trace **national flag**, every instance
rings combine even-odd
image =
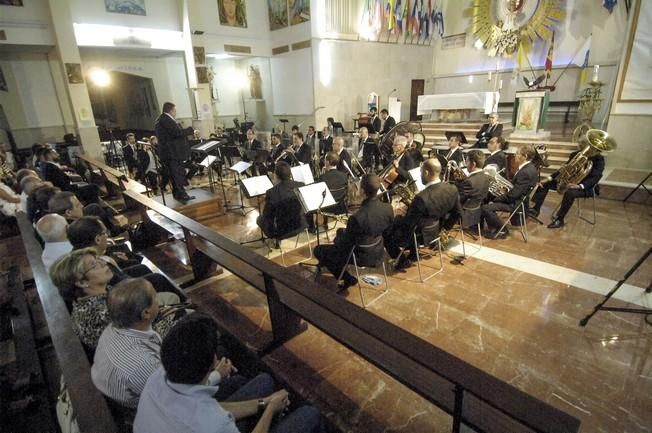
[[[590,49],[592,37],[591,33],[573,59],[571,63],[578,65],[581,69],[580,74],[580,78],[579,82],[580,86],[585,82],[586,78],[586,72],[590,53]]]
[[[396,23],[396,30],[398,34],[402,34],[403,30],[403,14],[404,8],[402,2],[402,0],[396,0],[396,2],[394,8],[394,12]]]
[[[390,31],[394,30],[395,26],[395,22],[394,5],[395,0],[386,0],[385,11],[385,19],[388,24],[387,27],[388,31]]]
[[[428,0],[428,7],[426,11],[423,11],[423,22],[425,25],[425,35],[426,39],[430,37],[431,33],[431,24],[430,19],[432,10],[432,6],[431,1],[433,0]]]
[[[436,29],[439,35],[443,39],[444,32],[444,28],[443,13],[441,9],[441,3],[437,8],[433,8],[431,14],[432,30],[433,36]]]
[[[551,75],[553,63],[553,58],[554,42],[555,32],[553,31],[552,37],[548,51],[545,63],[546,79],[549,79]]]
[[[375,1],[373,9],[373,15],[372,26],[377,33],[381,31],[382,25],[382,9],[381,0],[375,0]]]
[[[412,29],[412,33],[417,35],[419,34],[420,26],[420,22],[419,20],[420,16],[419,1],[421,0],[414,0],[415,2],[412,11],[410,19],[410,24]]]

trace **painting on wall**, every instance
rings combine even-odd
[[[207,84],[210,82],[208,74],[208,68],[204,66],[198,66],[200,67],[196,67],[197,79],[198,83],[201,84]]]
[[[247,28],[247,21],[245,0],[218,0],[218,4],[220,24],[235,27]]]
[[[117,13],[135,15],[146,16],[145,0],[104,0],[106,12]]]
[[[84,81],[81,68],[81,64],[77,63],[65,63],[67,77],[70,84],[80,84],[84,83]]]
[[[1,68],[0,69],[0,91],[3,91],[8,92],[8,88],[7,83],[5,77]]]
[[[541,108],[541,102],[540,98],[521,98],[518,109],[516,130],[523,131],[536,132],[537,130]]]
[[[289,21],[291,25],[299,24],[310,20],[310,0],[288,0]]]
[[[17,6],[24,6],[23,4],[23,0],[0,0],[0,5]]]
[[[194,60],[195,64],[201,65],[206,64],[205,48],[203,47],[194,46],[193,48]]]
[[[268,0],[269,18],[270,30],[272,31],[287,27],[288,25],[288,4],[286,0]]]

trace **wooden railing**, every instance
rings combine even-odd
[[[529,431],[544,432],[578,432],[580,423],[578,419],[492,376],[449,353],[436,347],[393,324],[343,299],[313,282],[289,272],[283,267],[232,241],[209,228],[137,192],[125,190],[122,197],[143,209],[141,213],[146,218],[146,209],[151,209],[182,227],[190,259],[199,251],[264,293],[267,298],[273,334],[273,347],[278,347],[303,330],[302,318],[453,416],[452,432],[459,432],[461,422],[482,431],[511,432]]]
[[[18,223],[28,259],[45,316],[62,375],[68,390],[78,425],[81,433],[106,432],[119,432],[106,401],[102,395],[92,383],[88,359],[80,341],[73,330],[71,318],[63,300],[56,287],[52,282],[41,260],[42,249],[34,235],[34,230],[24,213],[19,212],[16,218]]]

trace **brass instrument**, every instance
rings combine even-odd
[[[496,198],[499,198],[504,196],[513,188],[513,184],[508,180],[499,174],[496,170],[496,166],[492,164],[488,165],[490,166],[485,167],[483,171],[489,176],[491,177],[489,184],[488,192]]]
[[[590,158],[602,152],[610,152],[617,148],[617,143],[607,132],[597,129],[591,129],[580,139],[580,143],[586,143],[583,149],[573,157],[573,159],[559,169],[559,174],[557,178],[557,192],[562,194],[567,190],[569,185],[578,184],[588,175],[592,168],[593,164]]]
[[[410,184],[398,184],[392,188],[391,192],[399,196],[401,202],[409,207],[415,196],[415,194]]]
[[[446,172],[444,180],[446,182],[460,182],[466,180],[467,176],[464,172],[459,166],[456,161],[452,160],[447,162],[446,168]]]

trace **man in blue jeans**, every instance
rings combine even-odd
[[[283,413],[289,405],[288,391],[280,390],[272,393],[273,384],[269,375],[259,375],[259,379],[249,383],[224,402],[218,402],[214,397],[219,388],[212,385],[211,375],[220,362],[217,352],[219,335],[216,324],[211,317],[200,313],[193,313],[180,320],[170,331],[163,341],[160,354],[162,367],[150,376],[141,395],[133,428],[134,433],[174,433],[178,432],[209,433],[239,433],[236,421],[258,414],[260,418],[251,432],[260,433],[287,433],[294,432],[309,433],[318,431],[320,424],[320,414],[314,407],[304,406],[296,410],[272,426],[274,415]]]

